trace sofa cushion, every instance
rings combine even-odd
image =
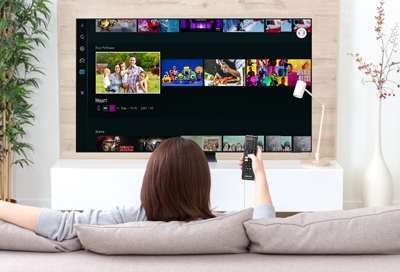
[[[25,229],[4,221],[0,220],[0,250],[26,251],[45,252],[67,252],[74,251],[82,249],[82,245],[77,237],[69,240],[65,240],[61,242],[52,240],[38,235],[32,231]]]
[[[362,209],[330,211],[309,213],[301,213],[287,218],[257,219],[250,220],[244,223],[247,234],[251,242],[250,252],[255,253],[294,254],[400,254],[400,206],[389,206],[387,207],[361,208]]]
[[[210,254],[233,253],[247,253],[250,242],[247,237],[242,223],[252,218],[253,209],[251,208],[234,214],[203,220],[198,220],[187,222],[176,221],[166,222],[145,221],[103,226],[76,224],[75,227],[82,244],[85,249],[98,253],[111,255],[116,254],[150,254],[154,255],[187,254]]]

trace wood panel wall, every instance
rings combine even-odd
[[[312,69],[313,75],[312,80],[313,94],[326,104],[326,108],[320,149],[321,157],[326,158],[336,158],[336,145],[337,95],[339,15],[339,0],[204,0],[170,0],[166,1],[158,0],[123,1],[87,0],[58,0],[58,51],[60,120],[60,155],[61,159],[102,158],[148,158],[151,154],[91,153],[76,153],[75,149],[76,135],[76,112],[75,73],[64,71],[76,71],[76,45],[76,18],[203,18],[312,18]],[[317,101],[313,101],[312,118],[313,152],[316,152],[319,129],[321,108]],[[304,159],[313,157],[315,153],[263,153],[264,159]],[[217,159],[236,159],[241,155],[229,153],[217,153]]]

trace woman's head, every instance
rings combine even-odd
[[[214,217],[210,210],[210,194],[211,182],[210,171],[206,157],[200,146],[192,140],[179,137],[174,137],[166,140],[157,147],[149,159],[143,180],[141,192],[141,202],[146,212],[148,220],[153,221],[179,221],[190,220],[201,218],[205,219]]]
[[[120,71],[120,64],[119,63],[115,65],[114,69],[116,73],[119,73]]]

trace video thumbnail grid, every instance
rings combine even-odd
[[[171,136],[131,136],[109,135],[98,135],[96,138],[96,152],[153,152],[162,142],[171,137],[177,137],[177,135]],[[258,135],[258,146],[260,146],[263,152],[311,152],[312,148],[312,141],[311,136],[292,136],[270,135]],[[215,135],[189,136],[181,135],[180,137],[193,140],[200,146],[203,151],[208,152],[243,152],[245,147],[245,135],[238,136],[236,135]]]
[[[311,86],[311,59],[227,59],[161,59],[161,52],[96,52],[96,94],[161,94],[161,87],[194,87],[227,86],[234,87],[238,86],[253,87],[294,87],[298,80],[305,81],[307,86]],[[149,60],[155,67],[148,67]]]
[[[312,27],[312,20],[303,18],[287,19],[278,18],[260,19],[237,18],[233,19],[135,19],[131,18],[119,19],[96,19],[96,32],[111,33],[131,32],[146,33],[165,33],[188,32],[210,32],[241,33],[273,33],[296,32],[300,39],[305,37]]]

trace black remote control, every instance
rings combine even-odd
[[[246,135],[245,138],[244,150],[244,154],[242,170],[242,179],[245,180],[254,180],[255,176],[252,167],[252,160],[247,155],[252,154],[257,155],[257,148],[258,136]]]

